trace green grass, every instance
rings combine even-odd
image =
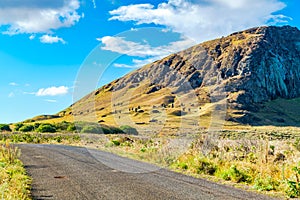
[[[31,199],[30,194],[30,189],[31,179],[27,175],[22,163],[19,159],[20,151],[16,148],[11,147],[7,139],[7,141],[5,144],[0,146],[0,199],[13,200],[27,200]]]

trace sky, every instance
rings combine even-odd
[[[204,41],[228,35],[233,32],[264,25],[290,25],[300,28],[300,14],[297,9],[300,5],[300,1],[292,0],[155,0],[150,1],[142,0],[0,0],[0,66],[1,70],[0,87],[0,123],[9,123],[18,122],[42,114],[54,114],[67,107],[93,90],[146,64],[162,58],[168,55]]]

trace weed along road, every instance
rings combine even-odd
[[[78,147],[51,145],[39,145],[26,144],[18,146],[22,152],[21,158],[29,175],[33,178],[32,191],[33,199],[44,200],[56,199],[63,200],[83,200],[110,199],[114,200],[121,199],[132,199],[136,200],[143,199],[168,199],[172,200],[193,199],[201,200],[216,199],[253,199],[257,200],[262,199],[270,199],[272,198],[250,192],[247,192],[227,186],[221,185],[204,180],[190,177],[158,168],[152,165],[124,158],[105,152]]]

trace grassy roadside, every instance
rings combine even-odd
[[[24,133],[2,134],[0,140],[4,141],[8,139],[15,143],[32,143],[59,144],[74,145],[104,150],[127,157],[152,163],[178,172],[197,177],[205,178],[213,181],[267,194],[273,196],[285,198],[293,198],[300,197],[300,132],[290,130],[286,132],[275,130],[264,131],[258,130],[250,130],[246,131],[222,131],[213,136],[205,132],[193,135],[189,137],[152,135],[148,136],[120,134],[104,134],[48,133]]]
[[[123,156],[156,164],[187,175],[204,178],[221,183],[227,184],[277,197],[286,198],[295,198],[300,197],[300,142],[299,135],[293,134],[281,140],[282,134],[273,132],[260,133],[260,138],[251,138],[246,135],[252,135],[252,132],[242,133],[243,137],[239,137],[234,139],[227,137],[228,132],[223,132],[213,138],[205,134],[200,135],[191,140],[187,145],[183,145],[186,140],[174,137],[164,138],[159,137],[153,138],[142,138],[111,135],[105,144],[100,146],[103,150],[112,152]],[[230,135],[234,135],[233,131]]]
[[[19,160],[20,152],[17,148],[12,147],[9,143],[9,140],[5,140],[7,141],[2,146],[0,142],[0,199],[15,200],[31,200],[30,193],[30,187],[31,181],[30,177],[26,175],[26,172],[21,161]]]

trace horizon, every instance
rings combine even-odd
[[[86,1],[72,0],[41,3],[37,0],[30,1],[32,4],[17,0],[11,3],[0,4],[0,44],[0,64],[5,70],[0,81],[2,87],[0,123],[15,123],[39,115],[54,114],[66,108],[82,97],[96,89],[146,64],[196,44],[250,28],[268,25],[281,26],[288,25],[300,29],[300,15],[296,11],[300,3],[289,0],[284,1],[274,0],[255,1],[247,0],[237,2],[233,1],[215,0],[210,2],[199,0],[172,0],[164,1],[156,0],[151,3],[144,1],[101,1],[93,0]],[[73,92],[77,85],[84,82],[88,84],[74,96]],[[223,17],[214,14],[223,13]],[[190,22],[189,18],[198,19]],[[41,13],[48,13],[47,17]],[[245,16],[247,10],[249,15]]]

